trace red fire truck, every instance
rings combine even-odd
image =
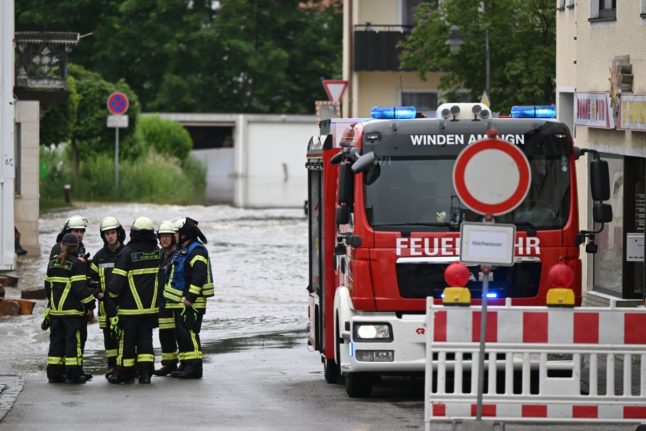
[[[595,151],[575,148],[567,125],[549,118],[553,115],[534,108],[514,109],[513,116],[534,118],[494,118],[486,104],[445,104],[439,107],[435,118],[422,118],[411,108],[380,108],[373,110],[373,119],[334,119],[321,122],[321,134],[310,139],[307,150],[309,241],[309,344],[321,353],[326,382],[345,382],[350,397],[368,397],[380,375],[423,373],[425,362],[424,314],[426,298],[430,296],[440,303],[445,286],[444,271],[448,265],[459,260],[459,238],[461,221],[481,221],[481,216],[469,210],[458,197],[453,186],[452,171],[456,157],[467,145],[487,137],[488,132],[520,148],[528,159],[531,170],[531,185],[525,200],[512,212],[495,217],[496,222],[516,224],[515,265],[494,267],[487,297],[490,304],[501,305],[510,297],[512,305],[544,305],[549,284],[547,273],[557,263],[565,263],[574,273],[573,288],[577,305],[581,303],[581,262],[578,246],[587,241],[586,251],[596,252],[595,236],[612,217],[612,209],[602,201],[609,199],[608,168]],[[575,160],[585,152],[591,153],[590,169],[595,231],[579,231]],[[478,266],[470,266],[471,276],[468,284],[474,304],[479,304],[482,284]]]

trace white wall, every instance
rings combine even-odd
[[[14,0],[1,0],[0,5],[0,270],[12,270],[15,266],[14,231],[14,179],[15,175],[14,162],[14,100],[13,96],[14,76],[14,47],[13,43],[14,29]]]
[[[308,141],[312,135],[318,134],[318,127],[313,117],[311,123],[278,122],[247,122],[246,145],[245,153],[246,159],[246,171],[243,177],[245,194],[240,206],[249,207],[302,207],[307,197],[307,173],[305,167],[305,156]]]

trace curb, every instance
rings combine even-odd
[[[0,374],[0,423],[8,412],[9,412],[23,388],[25,381],[20,375],[16,375]]]

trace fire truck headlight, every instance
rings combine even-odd
[[[356,350],[356,360],[364,362],[394,362],[394,351],[390,350]]]
[[[386,323],[355,323],[353,327],[353,339],[356,341],[378,341],[380,342],[393,340],[391,324]]]

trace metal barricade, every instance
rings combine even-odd
[[[485,373],[482,414],[483,419],[494,420],[569,422],[586,421],[600,421],[646,423],[646,308],[562,308],[494,306],[488,308],[485,359]],[[473,419],[476,414],[476,404],[480,325],[480,306],[461,307],[435,305],[431,298],[427,302],[426,327],[425,429],[430,430],[433,419]]]

